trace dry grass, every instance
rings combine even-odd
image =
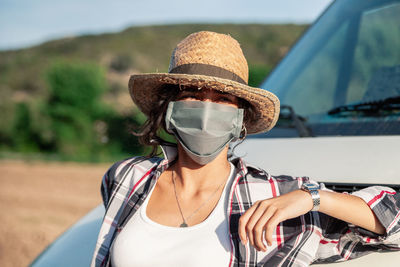
[[[51,242],[82,216],[101,202],[99,190],[100,182],[102,176],[110,164],[101,164],[55,163],[34,162],[0,161],[0,220],[1,224],[0,231],[0,262],[2,267],[21,266],[26,266]]]

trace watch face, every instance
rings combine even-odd
[[[303,187],[307,188],[309,190],[316,190],[320,189],[319,185],[318,185],[311,183],[307,183],[303,184]]]

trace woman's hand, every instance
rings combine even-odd
[[[253,206],[242,215],[239,221],[239,235],[243,244],[247,244],[247,237],[249,238],[250,244],[260,251],[266,251],[266,246],[263,240],[265,239],[270,247],[272,244],[272,236],[273,232],[279,223],[288,219],[294,218],[309,212],[313,206],[311,195],[307,192],[300,190],[296,190],[289,193],[273,198],[255,202]]]

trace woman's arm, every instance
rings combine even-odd
[[[374,213],[364,200],[356,196],[345,194],[321,190],[319,190],[320,193],[321,203],[319,211],[326,214],[338,219],[342,220],[378,234],[385,234],[385,229],[382,225],[377,218]]]
[[[296,190],[275,198],[258,201],[242,215],[239,221],[239,234],[243,243],[247,243],[248,240],[258,250],[266,251],[266,246],[262,240],[266,240],[269,246],[272,244],[272,234],[278,224],[283,221],[300,216],[308,212],[312,209],[313,204],[309,193],[301,190]],[[320,190],[321,203],[319,211],[333,217],[361,227],[378,234],[384,234],[386,230],[377,218],[366,201],[356,196]]]

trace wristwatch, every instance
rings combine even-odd
[[[311,211],[318,211],[320,206],[320,196],[318,190],[319,189],[320,189],[319,185],[314,184],[310,183],[304,183],[303,185],[302,183],[301,190],[310,193],[313,203],[313,209],[312,207]]]

